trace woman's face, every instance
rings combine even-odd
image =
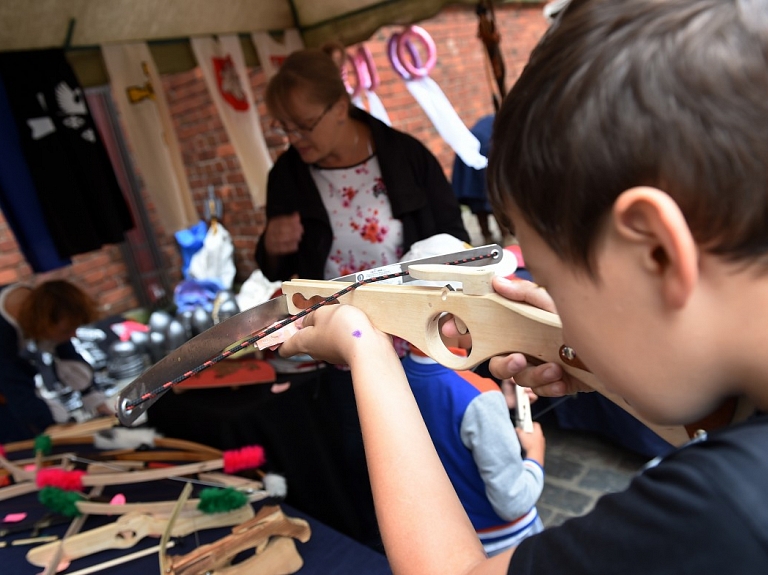
[[[325,105],[309,98],[304,90],[297,90],[291,95],[289,108],[293,114],[289,117],[283,117],[275,116],[275,128],[285,134],[291,144],[298,152],[305,163],[312,164],[320,162],[332,152],[338,140],[338,127],[345,114],[341,100]]]
[[[64,319],[50,326],[47,332],[43,335],[41,339],[52,342],[57,345],[64,343],[75,337],[77,326],[70,320]]]

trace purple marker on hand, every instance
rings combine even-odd
[[[362,336],[362,332],[360,330],[356,330],[352,332],[353,337],[358,338],[359,338]]]

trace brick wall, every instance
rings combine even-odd
[[[202,215],[208,186],[213,184],[224,205],[223,224],[231,233],[235,247],[236,281],[244,281],[254,269],[253,252],[265,221],[263,211],[254,209],[238,161],[207,91],[199,69],[164,77],[163,85],[176,126],[189,182],[198,212]],[[477,19],[472,6],[448,7],[435,17],[419,24],[433,37],[437,47],[438,61],[430,76],[442,89],[464,123],[469,127],[482,116],[493,112],[490,82],[482,44],[477,37]],[[12,233],[0,212],[0,285],[18,281],[40,281],[53,278],[70,280],[88,290],[98,301],[104,315],[126,311],[139,305],[129,280],[128,271],[117,246],[108,246],[98,251],[74,257],[72,266],[44,274],[34,275],[20,253]],[[365,43],[374,57],[381,83],[377,91],[395,127],[415,135],[437,156],[449,178],[454,156],[386,59],[386,45],[391,33],[402,28],[388,26],[379,30]],[[532,48],[546,29],[547,23],[542,14],[542,4],[507,5],[495,8],[509,88],[520,73]],[[172,234],[160,227],[152,204],[145,197],[145,202],[158,237],[158,244],[173,283],[179,281],[181,262]],[[284,144],[269,131],[269,122],[263,100],[265,84],[264,74],[258,67],[250,71],[252,87],[271,154],[276,158]]]

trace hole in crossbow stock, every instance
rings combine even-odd
[[[460,317],[453,314],[440,313],[432,317],[427,327],[426,342],[426,349],[422,351],[438,362],[452,369],[467,369],[468,357],[471,351],[471,343],[466,324]],[[446,336],[443,331],[443,325],[449,321],[454,321],[461,333],[456,336],[450,337]]]
[[[115,538],[124,540],[129,541],[133,540],[137,538],[137,532],[134,530],[125,530],[117,533]]]
[[[305,298],[302,294],[296,293],[292,295],[292,302],[295,307],[302,310],[307,309],[315,305],[322,303],[326,299],[323,297],[318,295],[310,297],[309,299]],[[339,303],[334,301],[333,303]]]

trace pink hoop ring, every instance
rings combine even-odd
[[[348,94],[353,98],[357,97],[363,89],[363,77],[360,68],[357,63],[356,59],[351,56],[348,52],[344,51],[344,57],[341,72],[341,76]],[[349,72],[345,64],[350,63],[354,71],[358,81],[354,87],[349,83]]]
[[[408,80],[412,79],[412,76],[404,67],[398,54],[398,45],[401,37],[400,33],[394,32],[388,41],[387,48],[387,54],[393,68],[403,79]],[[406,40],[405,44],[408,51],[416,66],[421,66],[421,59],[418,51],[410,41]]]
[[[369,90],[371,85],[371,79],[370,74],[367,68],[365,63],[358,52],[353,57],[356,72],[358,76],[361,89]]]
[[[367,76],[367,82],[363,83],[366,89],[373,91],[379,86],[379,76],[371,53],[367,46],[361,44],[358,48],[356,56],[356,60],[359,65],[359,70],[363,70],[363,74]]]
[[[437,57],[435,43],[429,34],[422,28],[418,26],[410,26],[401,34],[397,42],[397,54],[400,59],[402,65],[412,77],[417,78],[426,77],[435,66]],[[427,52],[427,60],[422,67],[418,62],[411,63],[405,56],[407,45],[411,37],[415,37],[422,42]],[[407,49],[411,53],[416,50]]]

